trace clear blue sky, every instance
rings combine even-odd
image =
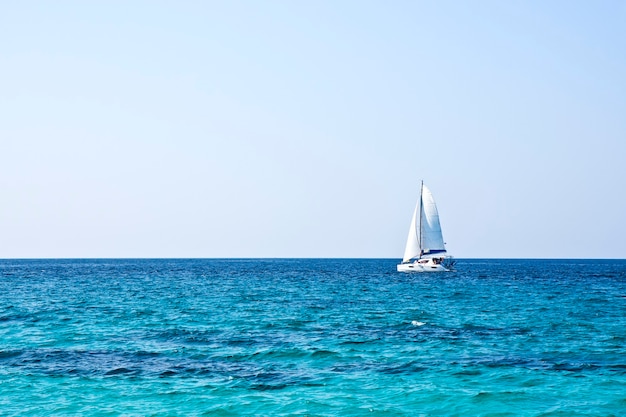
[[[437,199],[447,248],[457,257],[507,257],[626,258],[626,1],[310,1],[40,1],[4,2],[0,7],[0,258],[30,257],[401,257],[421,178]]]

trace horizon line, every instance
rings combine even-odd
[[[7,257],[9,258],[0,257],[0,261],[13,260],[300,260],[378,260],[402,260],[402,257]],[[592,257],[586,258],[574,257],[570,258],[556,257],[553,258],[549,257],[452,257],[458,260],[626,260],[626,258],[608,258]]]

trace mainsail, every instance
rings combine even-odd
[[[421,222],[421,246],[422,254],[428,254],[445,252],[445,247],[441,229],[437,207],[431,192],[426,186],[422,185],[422,194],[421,199],[422,203]]]

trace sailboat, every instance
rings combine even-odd
[[[442,234],[437,207],[431,192],[421,181],[420,196],[416,205],[411,222],[402,263],[397,265],[397,272],[435,272],[448,271],[454,264],[452,257],[447,254]]]

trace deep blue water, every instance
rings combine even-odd
[[[522,416],[626,416],[626,260],[459,260],[455,272],[436,274],[404,274],[395,272],[396,260],[285,259],[213,260],[0,260],[0,415],[213,416],[257,415]]]

